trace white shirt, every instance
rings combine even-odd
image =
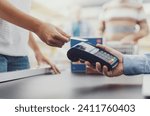
[[[126,19],[132,19],[137,21],[141,21],[146,19],[146,16],[144,10],[142,6],[143,5],[135,2],[137,4],[133,4],[134,2],[135,1],[131,1],[131,4],[129,0],[129,3],[121,3],[112,1],[112,2],[109,3],[103,6],[103,8],[99,18],[100,18],[100,20],[108,21],[114,19],[121,19],[119,20]]]
[[[12,56],[26,56],[28,53],[28,43],[29,35],[29,31],[17,26],[6,21],[2,19],[0,19],[0,54]],[[31,0],[9,0],[10,2],[11,3],[17,8],[24,12],[29,13],[31,6]]]

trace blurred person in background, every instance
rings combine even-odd
[[[35,33],[43,42],[50,46],[57,47],[62,47],[65,43],[69,41],[70,36],[68,35],[58,28],[51,24],[48,24],[44,22],[29,15],[28,15],[30,11],[31,5],[31,0],[0,0],[0,72],[16,71],[17,70],[29,69],[30,67],[29,61],[28,58],[28,54],[27,49],[29,45],[33,50],[35,54],[36,59],[38,63],[38,64],[45,63],[49,65],[50,65],[54,72],[56,74],[61,73],[60,72],[56,66],[48,59],[43,55],[35,41],[35,40],[31,32]]]
[[[105,39],[106,39],[106,45],[110,45],[107,43],[111,42],[110,43],[115,41],[120,42],[123,44],[135,44],[139,41],[138,40],[148,35],[149,33],[148,25],[146,20],[146,16],[142,5],[142,1],[140,0],[113,0],[103,6],[103,11],[100,15],[100,35]],[[137,56],[138,55],[132,56],[124,55],[118,51],[108,47],[104,47],[109,51],[114,54],[115,54],[119,57],[120,61],[119,65],[112,71],[108,71],[107,67],[106,66],[102,67],[100,63],[97,63],[96,69],[88,62],[86,62],[87,69],[87,73],[93,74],[92,73],[104,74],[107,76],[118,76],[122,74],[131,75],[141,74],[146,73],[150,73],[149,68],[147,69],[145,68],[149,65],[148,61],[149,55]],[[134,65],[130,66],[131,62]],[[137,28],[137,24],[139,28],[138,30]],[[103,46],[99,46],[102,47],[103,49]]]
[[[101,37],[102,35],[105,40],[106,38],[106,43],[109,41],[120,41],[121,43],[128,44],[135,44],[139,41],[138,40],[148,35],[148,25],[146,19],[145,13],[143,8],[142,3],[139,2],[142,0],[112,0],[104,5],[102,13],[100,15],[100,26],[99,30]],[[137,29],[136,27],[138,26],[139,28]]]
[[[68,22],[65,29],[66,31],[66,32],[70,33],[72,36],[77,37],[85,37],[92,36],[93,32],[92,31],[92,27],[88,21],[84,19],[82,15],[82,11],[81,7],[77,6],[75,7],[73,7],[70,13],[69,17],[71,17],[70,22],[69,20],[69,24]]]

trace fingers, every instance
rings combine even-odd
[[[87,61],[85,62],[86,66],[86,73],[89,74],[102,74],[100,72],[96,70],[94,66],[90,64],[92,63],[89,62]]]
[[[96,64],[96,72],[97,71],[101,73],[102,72],[101,65],[98,61]],[[88,67],[93,68],[95,69],[95,68],[90,62],[86,61],[85,64],[87,67],[88,69]]]
[[[103,49],[109,52],[112,52],[113,49],[106,46],[100,45],[102,44],[97,44],[96,47]]]
[[[72,37],[71,36],[67,34],[57,27],[55,28],[64,36],[68,38]]]
[[[37,62],[39,66],[42,64],[48,64],[51,68],[49,69],[52,69],[54,74],[60,74],[61,73],[57,67],[55,67],[57,66],[53,64],[46,58],[44,57],[40,59],[37,59]]]
[[[108,67],[107,66],[103,66],[103,68],[101,64],[97,62],[96,65],[96,69],[98,72],[103,74],[109,77],[112,77],[113,76],[113,72],[108,70]]]
[[[54,47],[58,47],[61,48],[65,43],[58,40],[50,40],[52,41],[48,41],[47,44]]]
[[[58,33],[56,36],[53,37],[56,38],[57,40],[61,40],[59,41],[66,43],[70,40],[69,37],[64,36],[64,35],[59,32]]]
[[[107,76],[108,72],[108,69],[105,65],[103,68],[103,74]]]
[[[55,67],[57,66],[51,63],[51,62],[46,59],[45,58],[45,62],[49,65],[51,66],[51,68],[54,72],[54,74],[60,74],[61,73],[57,67]]]
[[[103,69],[103,74],[107,76],[108,77],[112,77],[113,76],[113,72],[112,71],[108,71],[108,67],[106,66],[104,66]]]
[[[53,37],[49,37],[49,39],[45,42],[49,45],[55,47],[59,47],[60,48],[66,43],[69,41],[69,38],[68,38],[63,35],[59,33],[56,33],[58,34],[51,36]]]
[[[98,61],[96,64],[96,71],[95,70],[95,69],[91,64],[90,62],[86,61],[85,63],[87,67],[86,67],[88,71],[88,73],[94,72],[94,71],[97,72],[101,74],[103,74],[107,76],[107,77],[111,77],[114,76],[112,71],[109,71],[107,66],[102,66]]]
[[[98,44],[96,45],[98,49],[99,48],[103,49],[108,52],[117,56],[121,59],[122,59],[122,53],[121,53],[118,51],[112,48]]]
[[[61,73],[57,67],[55,66],[57,65],[52,64],[48,59],[44,59],[45,63],[49,65],[51,68],[49,69],[52,69],[54,74],[60,74]]]
[[[60,74],[61,73],[59,69],[55,66],[56,71],[57,69],[58,74]]]
[[[96,70],[101,73],[102,72],[102,68],[100,63],[97,62],[96,65]]]
[[[86,61],[85,60],[85,65],[88,67],[93,67],[90,62]]]
[[[58,32],[56,36],[56,39],[64,43],[66,43],[71,40],[69,39],[71,36],[67,34],[57,27],[56,28],[56,29]]]
[[[86,67],[86,73],[89,74],[101,74],[96,70],[95,69],[95,68],[90,67]]]
[[[51,68],[54,72],[54,74],[60,74],[61,73],[58,68],[54,65],[51,65]]]
[[[37,34],[40,38],[42,41],[51,46],[56,47],[61,47],[70,40],[69,38],[71,37],[68,35],[60,29],[53,25],[44,23],[40,26],[39,32],[38,30]]]

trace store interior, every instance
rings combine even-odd
[[[70,30],[69,25],[78,17],[74,16],[80,11],[81,18],[88,22],[90,26],[90,34],[86,36],[89,37],[99,37],[99,18],[101,14],[102,8],[102,6],[110,0],[81,0],[83,1],[79,0],[33,0],[31,15],[44,21],[47,23],[50,23],[55,25],[64,30],[65,32],[70,34]],[[68,63],[69,61],[66,56],[67,50],[69,49],[70,45],[68,42],[63,48],[56,48],[45,45],[39,38],[35,35],[37,43],[38,43],[43,53],[49,58],[58,64]],[[150,51],[150,46],[149,42],[150,40],[150,36],[148,35],[140,40],[138,43],[139,49],[142,50],[142,54]],[[150,1],[148,0],[144,0],[143,2],[143,6],[145,11],[147,20],[149,25],[150,25]],[[33,54],[32,50],[28,50],[30,51],[30,61],[32,65],[32,67],[35,67],[37,64]],[[60,58],[59,56],[61,55],[62,57]]]

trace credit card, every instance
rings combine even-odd
[[[74,40],[76,40],[84,42],[89,41],[87,40],[82,38],[76,37],[72,37],[69,39]]]

